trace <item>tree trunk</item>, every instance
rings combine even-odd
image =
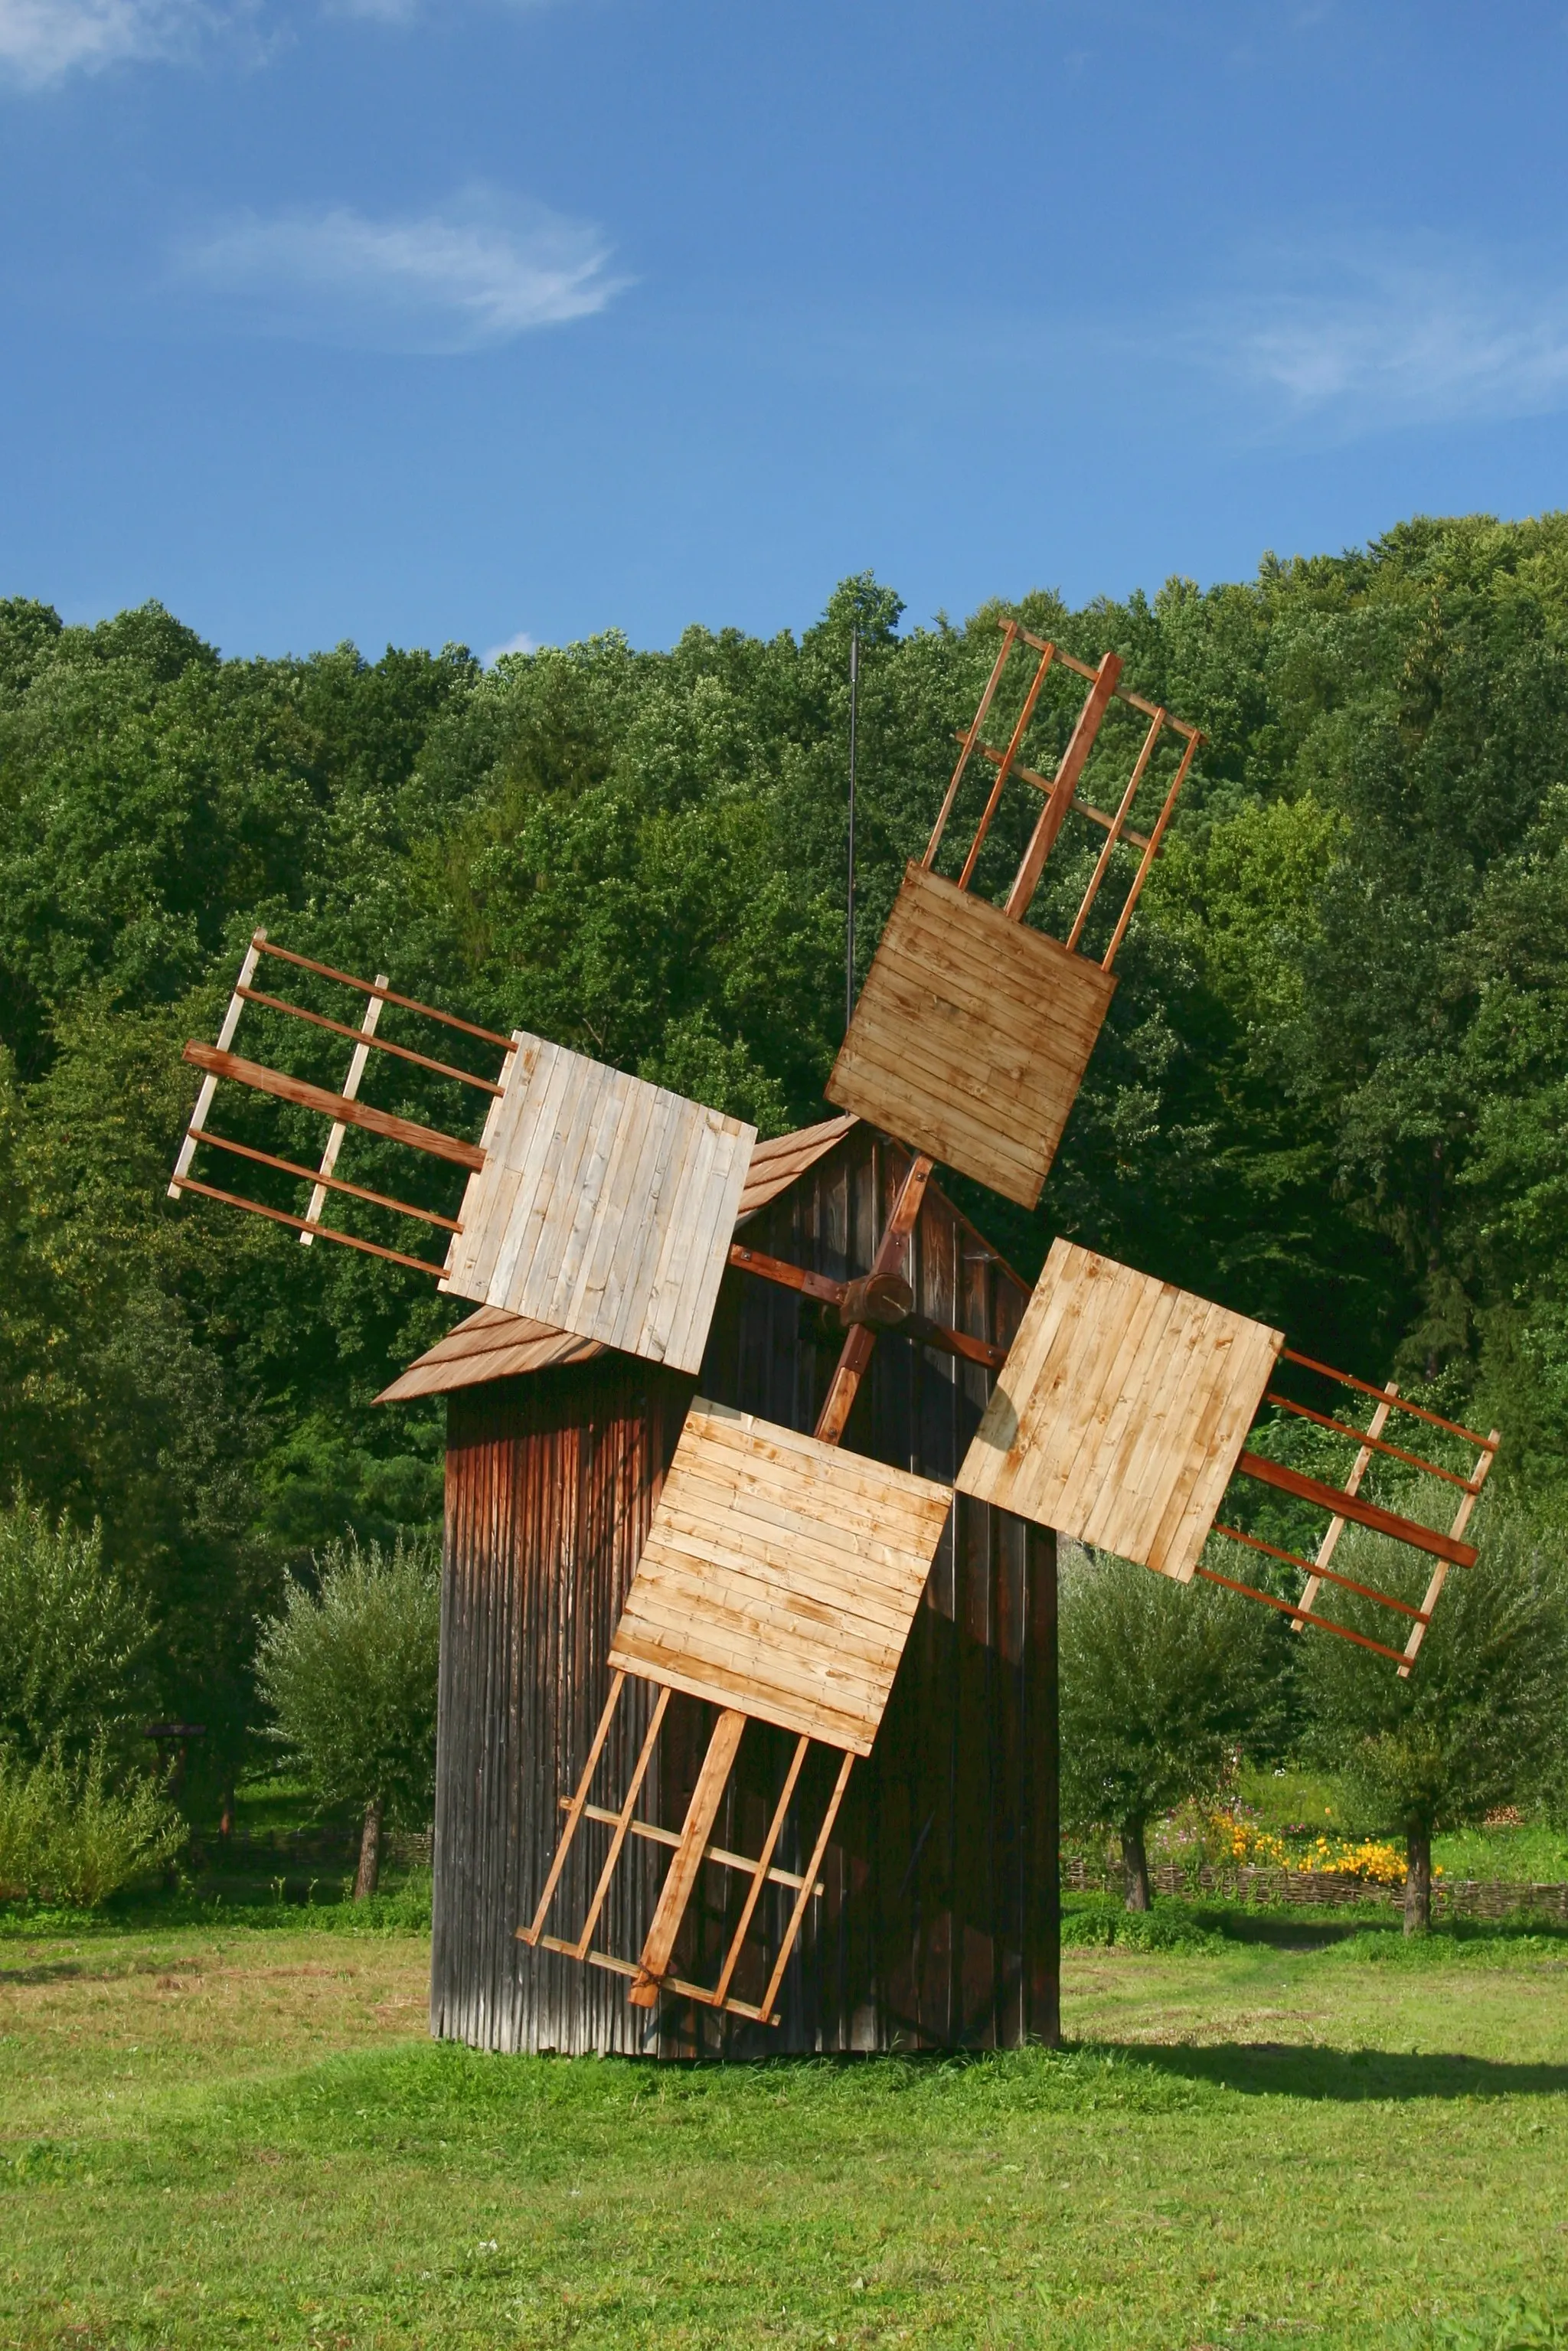
[[[358,1902],[374,1895],[378,1888],[381,1860],[382,1817],[382,1802],[378,1797],[368,1806],[364,1817],[358,1870],[354,1888],[354,1900]]]
[[[1404,1932],[1407,1936],[1427,1931],[1431,1922],[1431,1895],[1432,1875],[1430,1830],[1412,1826],[1407,1829],[1407,1861],[1404,1908]]]
[[[1147,1912],[1151,1906],[1149,1876],[1144,1823],[1140,1820],[1125,1823],[1119,1833],[1125,1876],[1125,1907],[1130,1911]]]

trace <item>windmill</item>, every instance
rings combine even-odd
[[[1282,1334],[1059,1241],[1009,1351],[915,1313],[904,1256],[938,1158],[1029,1207],[1038,1200],[1114,988],[1113,963],[1202,736],[1123,686],[1114,653],[1092,668],[1009,622],[923,860],[909,867],[827,1088],[829,1098],[909,1147],[908,1167],[869,1273],[837,1282],[731,1238],[757,1136],[748,1125],[519,1030],[507,1037],[285,948],[256,932],[215,1045],[185,1047],[204,1080],[169,1191],[190,1190],[431,1274],[447,1292],[580,1342],[695,1373],[727,1263],[821,1302],[844,1336],[810,1435],[696,1398],[685,1417],[610,1652],[611,1690],[580,1767],[538,1903],[517,1938],[626,1978],[633,2005],[652,2008],[664,1992],[769,2024],[856,1757],[870,1752],[949,1511],[954,1486],[844,1449],[841,1441],[880,1331],[896,1331],[999,1374],[956,1489],[1187,1580],[1199,1573],[1385,1654],[1407,1673],[1449,1565],[1474,1563],[1462,1534],[1498,1443],[1437,1422],[1479,1450],[1467,1476],[1393,1447],[1381,1435],[1392,1410],[1437,1419],[1385,1390],[1365,1431],[1294,1405],[1269,1384],[1284,1347]],[[1437,1562],[1423,1608],[1375,1593],[1416,1622],[1404,1652],[1337,1625],[1314,1605],[1347,1520],[1425,1550]],[[749,1722],[792,1736],[791,1759],[757,1855],[718,1848],[713,1828]],[[359,1094],[372,1051],[485,1094],[489,1106],[477,1141],[372,1108]],[[678,1834],[642,1822],[637,1804],[674,1692],[716,1708],[715,1725]],[[345,1181],[336,1168],[348,1127],[466,1172],[456,1216]],[[342,1038],[353,1050],[340,1092],[309,1084],[232,1050],[250,1004]],[[210,1122],[220,1081],[262,1092],[328,1121],[328,1142],[315,1168],[217,1132]],[[1331,1510],[1314,1562],[1214,1521],[1236,1471]],[[711,1861],[750,1880],[716,1983],[674,1976],[672,1958],[701,1872]],[[1357,1466],[1339,1490],[1248,1448],[1249,1429],[1266,1401],[1357,1440]],[[628,1845],[653,1834],[674,1850],[638,1954],[596,1949],[594,1937]],[[1379,1509],[1358,1490],[1373,1454],[1390,1455],[1464,1488],[1451,1533]],[[1024,921],[1070,815],[1105,836],[1063,940]],[[1006,785],[1015,778],[1042,801],[1001,906],[970,886]],[[1104,718],[1114,705],[1148,721],[1111,813],[1078,792]],[[1049,777],[1021,758],[1052,666],[1089,682],[1065,750]],[[325,1219],[329,1193],[448,1232],[444,1263],[340,1228]],[[236,1155],[312,1188],[303,1217],[192,1175],[203,1148]],[[733,1983],[753,1914],[769,1884],[795,1897],[760,2001],[740,2001]],[[1304,1569],[1308,1583],[1291,1603],[1201,1562],[1212,1531]],[[254,987],[267,956],[364,998],[358,1028]],[[501,1055],[493,1076],[380,1036],[386,1004]],[[590,1823],[612,1834],[582,1914],[564,1935],[546,1931],[575,1841]],[[778,1856],[815,1743],[835,1757],[803,1870],[784,1870]],[[956,881],[934,870],[946,829],[976,756],[995,772]],[[592,1791],[631,1683],[652,1692],[645,1729],[622,1784],[595,1804]],[[1119,850],[1135,859],[1102,956],[1084,952],[1086,928]],[[1005,747],[983,739],[1013,654],[1036,654]],[[1145,786],[1159,795],[1147,832],[1130,822]],[[1180,748],[1163,783],[1153,770],[1166,742]]]

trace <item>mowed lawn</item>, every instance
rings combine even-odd
[[[1568,1938],[1434,1943],[1416,1965],[1386,1934],[1312,1949],[1297,1919],[1206,1951],[1069,1950],[1065,2051],[949,2063],[898,2060],[685,2071],[618,2062],[488,2059],[426,2039],[424,1938],[229,1926],[0,1940],[0,2343],[20,2346],[727,2346],[739,2344],[1142,2346],[1519,2345],[1568,2341]]]

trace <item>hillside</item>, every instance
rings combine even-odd
[[[848,632],[862,626],[862,968],[908,853],[919,852],[995,648],[997,611],[899,634],[899,600],[868,577],[844,582],[800,641],[690,630],[668,653],[637,653],[616,635],[481,666],[463,649],[227,662],[156,605],[84,630],[25,600],[0,605],[0,1193],[6,1259],[0,1304],[0,1478],[82,1518],[102,1515],[112,1552],[153,1597],[164,1631],[166,1703],[213,1725],[214,1767],[237,1749],[255,1615],[283,1571],[349,1521],[373,1534],[439,1511],[439,1415],[365,1409],[375,1391],[459,1311],[422,1280],[163,1191],[194,1081],[178,1056],[186,1035],[212,1035],[250,929],[500,1028],[522,1024],[779,1130],[815,1115],[842,1022],[842,876]],[[1289,1328],[1294,1343],[1369,1375],[1399,1375],[1509,1439],[1498,1476],[1542,1510],[1568,1507],[1568,515],[1529,523],[1414,520],[1362,552],[1264,565],[1254,581],[1069,611],[1045,593],[1009,608],[1089,659],[1115,645],[1132,684],[1201,724],[1211,738],[1124,953],[1110,1022],[1036,1218],[971,1191],[966,1205],[1029,1273],[1059,1230]],[[377,1102],[452,1120],[436,1081],[378,1069]],[[998,874],[1031,812],[1020,793],[987,853]],[[295,1065],[332,1081],[342,1050],[329,1038]],[[353,1174],[375,1186],[379,1145],[356,1135]],[[1068,893],[1082,842],[1051,885]]]

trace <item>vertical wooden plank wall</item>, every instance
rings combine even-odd
[[[450,1400],[432,2003],[433,2032],[489,2048],[745,2055],[814,2050],[1008,2046],[1057,2036],[1059,1962],[1055,1564],[1052,1537],[965,1497],[950,1520],[873,1753],[857,1765],[775,2030],[668,2001],[658,2012],[631,2008],[620,1978],[516,1943],[559,1835],[558,1799],[571,1788],[608,1687],[604,1658],[692,1390],[801,1429],[811,1428],[842,1337],[799,1294],[729,1270],[697,1383],[618,1354],[455,1393]],[[840,1279],[868,1270],[908,1158],[862,1126],[745,1228],[754,1247]],[[982,1370],[883,1333],[846,1433],[846,1445],[925,1475],[951,1479],[984,1406],[989,1380]],[[915,1232],[911,1273],[919,1311],[981,1338],[1009,1343],[1028,1298],[1023,1287],[939,1194],[929,1194]],[[793,1742],[758,1724],[748,1727],[716,1842],[756,1852]],[[644,1815],[678,1826],[706,1742],[710,1710],[677,1698],[668,1715]],[[675,1955],[678,1973],[712,1981],[737,1917],[744,1882],[709,1865]],[[628,1954],[641,1948],[664,1855],[633,1844],[599,1939]],[[835,1758],[815,1750],[779,1863],[801,1867]],[[772,1888],[759,1907],[736,1991],[755,1998],[777,1945],[786,1896]],[[622,1784],[646,1708],[629,1685],[603,1785]],[[560,1916],[580,1917],[600,1841],[580,1839]]]
[[[449,1401],[437,1766],[431,2018],[433,2033],[495,2050],[629,2051],[647,2047],[647,2013],[629,2007],[621,1980],[556,1955],[524,1949],[515,1927],[531,1914],[559,1833],[559,1797],[572,1788],[607,1694],[606,1655],[695,1382],[613,1353],[587,1363],[455,1392]],[[603,1925],[613,1948],[639,1949],[652,1913],[659,1856],[641,1843],[627,1853]],[[620,1710],[606,1768],[622,1780],[647,1725],[646,1685],[630,1689]],[[580,1916],[597,1853],[584,1838],[570,1861],[563,1899]]]

